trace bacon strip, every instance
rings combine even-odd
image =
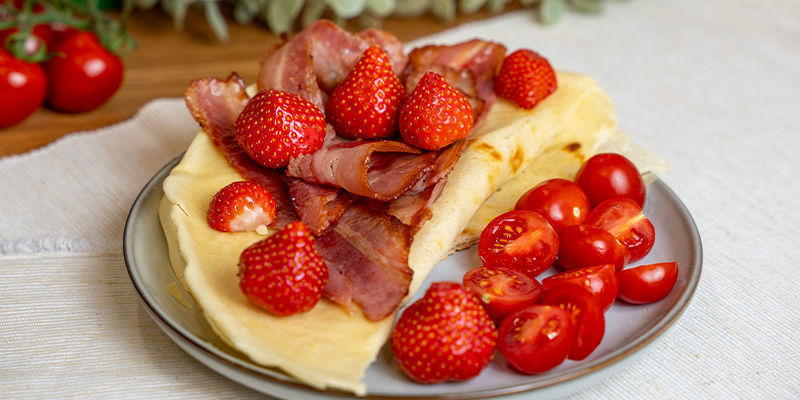
[[[220,149],[228,163],[242,175],[244,179],[258,183],[266,187],[275,199],[277,207],[277,214],[273,226],[280,228],[297,218],[288,194],[288,189],[281,174],[274,170],[262,166],[251,159],[239,146],[235,139],[235,122],[239,114],[249,100],[243,81],[233,72],[225,81],[215,78],[204,78],[193,81],[185,93],[185,100],[187,107],[194,118],[211,138],[216,147]]]
[[[344,213],[348,205],[355,200],[354,196],[339,189],[307,182],[296,178],[289,178],[288,182],[291,198],[300,219],[305,223],[315,236],[319,236],[325,233]]]

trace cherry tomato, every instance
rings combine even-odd
[[[639,204],[627,197],[618,197],[603,201],[593,209],[586,220],[586,224],[594,226],[605,230],[612,234],[618,241],[627,247],[629,254],[629,262],[637,261],[645,257],[653,247],[655,239],[655,232],[653,224],[643,213]]]
[[[529,210],[514,210],[500,215],[491,221],[480,235],[478,247],[478,254],[484,265],[498,267],[508,267],[523,271],[533,278],[548,268],[555,259],[558,249],[558,237],[556,233],[544,217],[537,213]]]
[[[573,269],[556,274],[544,279],[542,282],[545,292],[551,290],[561,285],[571,284],[583,287],[591,292],[595,295],[604,311],[608,310],[614,302],[619,291],[619,285],[615,267],[611,263],[602,265]]]
[[[531,305],[514,312],[505,318],[498,328],[498,340],[497,347],[499,351],[506,359],[511,367],[523,373],[530,374],[540,373],[553,368],[560,364],[567,356],[573,341],[574,329],[568,312],[559,307],[544,305]]]
[[[123,77],[123,65],[120,59],[103,48],[92,33],[80,31],[71,34],[57,43],[51,51],[58,54],[45,63],[45,68],[50,85],[47,98],[49,104],[60,111],[71,112],[81,112],[91,110],[105,103],[120,87]]]
[[[4,128],[15,124],[25,119],[41,106],[44,101],[47,90],[47,80],[44,72],[39,65],[25,62],[15,58],[0,48],[0,128]]]
[[[551,289],[547,290],[540,303],[559,307],[568,312],[573,326],[575,330],[575,334],[568,358],[572,360],[583,360],[601,343],[604,334],[605,324],[603,310],[597,298],[585,288],[577,285],[559,285]]]
[[[463,278],[463,284],[468,291],[476,296],[496,324],[500,324],[506,315],[527,305],[535,304],[543,294],[542,285],[536,280],[519,271],[508,268],[482,266],[468,271]]]
[[[645,187],[642,179],[634,164],[622,155],[611,153],[602,153],[589,158],[578,171],[575,181],[584,191],[593,207],[605,200],[613,197],[622,196],[630,197],[642,207],[645,201]]]
[[[539,213],[546,218],[558,234],[568,226],[583,223],[591,209],[588,199],[581,188],[575,183],[565,179],[556,178],[542,182],[522,195],[515,205],[515,209],[528,209]]]
[[[621,270],[628,261],[629,256],[626,247],[617,241],[612,234],[602,229],[588,225],[575,225],[565,228],[559,236],[559,244],[557,264],[565,269],[569,269],[606,264],[613,264],[617,271]]]
[[[678,271],[678,266],[677,262],[666,262],[646,265],[642,265],[622,270],[618,275],[620,289],[618,297],[622,300],[634,304],[645,304],[658,301],[666,297],[671,291],[677,281]]]

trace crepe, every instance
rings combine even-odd
[[[232,346],[260,365],[279,368],[300,381],[317,388],[336,388],[364,395],[367,388],[363,381],[365,370],[374,360],[389,335],[394,320],[393,316],[371,323],[359,313],[349,314],[328,301],[321,301],[309,312],[288,317],[274,317],[249,303],[238,287],[238,258],[242,250],[264,236],[257,233],[220,233],[209,228],[205,217],[211,197],[225,185],[242,177],[229,166],[204,132],[200,132],[163,185],[165,195],[161,203],[160,216],[168,242],[173,267],[180,282],[195,298],[215,332]],[[432,268],[456,248],[462,247],[474,240],[476,231],[494,212],[508,208],[509,201],[529,188],[539,176],[570,173],[574,169],[568,157],[545,150],[559,147],[561,139],[581,141],[582,146],[597,148],[616,135],[613,107],[591,78],[567,73],[558,73],[559,89],[532,110],[523,110],[503,100],[496,101],[483,123],[470,137],[461,157],[450,174],[443,192],[432,208],[433,216],[414,237],[409,254],[409,266],[414,272],[406,301],[416,292]],[[529,168],[532,162],[547,168],[536,172]],[[514,176],[513,184],[505,183]]]

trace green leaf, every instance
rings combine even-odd
[[[339,18],[347,19],[355,17],[359,15],[364,11],[366,4],[366,0],[323,0],[333,11]]]
[[[431,0],[431,11],[433,14],[446,21],[449,21],[455,18],[456,12],[456,7],[455,0]]]
[[[216,1],[206,0],[204,3],[205,15],[208,22],[218,39],[222,41],[227,41],[229,37],[228,31],[225,19],[220,10]]]
[[[273,33],[277,35],[284,32],[288,32],[302,9],[304,2],[303,0],[279,0],[270,2],[267,6],[265,15],[267,23]]]
[[[429,9],[430,5],[430,0],[402,0],[397,3],[395,9],[395,15],[403,17],[407,17],[420,15],[424,13]]]
[[[149,9],[158,4],[159,0],[135,0],[135,4],[137,8],[142,9]]]
[[[583,12],[595,14],[602,12],[602,6],[599,0],[571,0],[570,2],[573,7],[577,10]]]
[[[301,15],[301,24],[304,28],[317,20],[321,17],[326,7],[325,3],[321,0],[308,0],[308,3]]]
[[[383,18],[388,16],[394,11],[396,4],[396,0],[366,0],[366,9],[374,16],[379,18]],[[400,0],[401,2],[404,0]]]
[[[508,0],[489,0],[488,3],[490,12],[495,14],[501,12],[504,8]]]
[[[459,10],[464,13],[469,14],[473,13],[480,9],[486,2],[486,0],[459,0]]]
[[[553,23],[557,21],[560,17],[562,13],[564,8],[564,4],[563,0],[542,0],[540,6],[539,11],[539,15],[542,23],[548,25]]]
[[[233,13],[234,19],[237,23],[242,24],[250,24],[259,10],[252,8],[248,1],[237,1],[234,7]]]

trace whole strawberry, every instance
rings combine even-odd
[[[400,135],[407,144],[427,150],[438,150],[460,139],[467,137],[472,129],[473,117],[471,105],[465,96],[459,91],[446,82],[442,76],[434,72],[428,72],[421,79],[401,109],[399,120]]]
[[[453,282],[437,282],[432,284],[423,297],[405,309],[395,325],[391,338],[391,344],[394,355],[400,369],[410,378],[421,383],[433,383],[465,380],[477,376],[491,361],[496,347],[497,333],[495,326],[482,306],[460,284]]]
[[[252,159],[268,168],[284,168],[292,157],[317,151],[323,144],[326,128],[325,119],[321,111],[309,101],[297,95],[278,90],[269,89],[260,92],[251,98],[238,117],[235,123],[235,136],[238,143]]]
[[[511,100],[521,107],[531,109],[557,89],[556,74],[547,59],[530,50],[522,49],[511,54],[505,58],[498,74],[495,79],[495,93],[499,96]]]
[[[207,220],[210,227],[218,231],[229,232],[255,231],[259,226],[269,225],[274,221],[276,214],[276,203],[272,195],[264,186],[249,181],[236,181],[224,187],[212,197],[207,214]]]
[[[244,250],[240,256],[239,267],[240,288],[250,302],[277,316],[285,316],[308,311],[316,305],[328,280],[328,269],[322,258],[315,248],[313,236],[304,223],[296,221],[288,224],[280,231],[269,237],[253,244]]]
[[[366,50],[360,59],[342,82],[335,87],[327,105],[327,118],[339,135],[350,138],[373,139],[391,137],[397,130],[397,120],[401,104],[406,96],[405,89],[400,80],[394,73],[387,56],[379,46],[372,46]]]

